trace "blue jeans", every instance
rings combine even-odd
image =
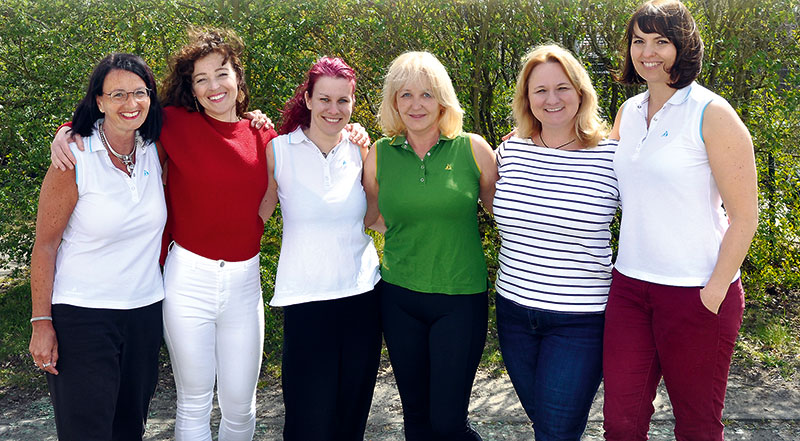
[[[521,403],[532,423],[537,441],[565,440],[579,441],[586,425],[589,411],[602,377],[602,353],[604,314],[567,314],[526,308],[498,295],[496,301],[498,337],[504,362]]]

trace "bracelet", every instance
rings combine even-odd
[[[50,316],[37,316],[39,317],[34,317],[30,319],[31,324],[32,323],[38,321],[47,320],[52,321],[52,317]]]

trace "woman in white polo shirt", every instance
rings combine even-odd
[[[373,289],[380,278],[377,254],[371,238],[364,231],[366,196],[361,183],[362,161],[367,151],[353,143],[343,129],[352,115],[356,80],[354,71],[339,58],[321,58],[311,67],[304,82],[285,106],[278,136],[267,145],[269,184],[260,215],[267,220],[280,200],[283,223],[282,245],[271,306],[283,307],[284,329],[282,380],[285,409],[284,440],[362,440],[364,434],[379,363],[381,340],[378,297]]]
[[[162,109],[156,97],[156,85],[151,71],[140,57],[128,54],[113,54],[101,60],[90,77],[88,90],[74,112],[72,130],[82,137],[85,151],[75,150],[76,167],[63,172],[51,164],[42,184],[31,265],[32,317],[33,331],[29,349],[37,366],[46,372],[59,440],[142,439],[150,399],[155,390],[162,333],[162,301],[164,293],[158,262],[162,233],[167,217],[161,175],[160,153],[155,145],[162,128]]]
[[[657,384],[663,375],[676,420],[675,435],[677,440],[722,440],[723,428],[721,418],[730,361],[742,316],[745,299],[738,273],[757,226],[757,188],[754,155],[750,134],[732,107],[722,98],[694,82],[701,68],[703,45],[693,18],[684,5],[676,0],[653,0],[642,5],[633,15],[627,27],[627,50],[621,80],[627,84],[647,84],[647,91],[628,100],[617,114],[612,136],[620,139],[613,166],[619,183],[622,212],[619,249],[607,306],[604,342],[604,423],[606,440],[646,440]]]

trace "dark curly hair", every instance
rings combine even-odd
[[[704,48],[696,23],[688,9],[679,0],[651,0],[641,5],[634,13],[627,24],[625,60],[621,73],[617,79],[624,84],[641,84],[645,82],[643,78],[638,75],[631,59],[630,50],[633,38],[634,25],[638,25],[639,29],[645,33],[657,33],[667,38],[676,48],[676,58],[669,72],[671,82],[669,86],[676,89],[686,87],[697,78],[701,70]]]
[[[195,61],[212,53],[220,53],[223,57],[223,64],[229,61],[237,76],[238,94],[236,109],[237,116],[242,117],[249,107],[249,92],[245,82],[244,71],[241,58],[244,48],[243,42],[233,30],[212,28],[191,28],[187,31],[189,42],[178,50],[170,60],[168,74],[162,86],[162,105],[167,106],[181,106],[191,112],[199,110],[192,91],[192,79]]]

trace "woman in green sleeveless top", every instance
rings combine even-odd
[[[470,392],[485,341],[487,326],[487,272],[478,229],[477,198],[491,211],[497,172],[494,154],[487,142],[478,135],[461,132],[463,114],[447,71],[432,54],[425,52],[408,52],[393,60],[385,80],[379,118],[385,136],[374,144],[364,165],[364,186],[369,201],[365,224],[386,233],[380,289],[383,330],[403,407],[406,440],[480,440],[481,436],[471,428],[467,416]]]

